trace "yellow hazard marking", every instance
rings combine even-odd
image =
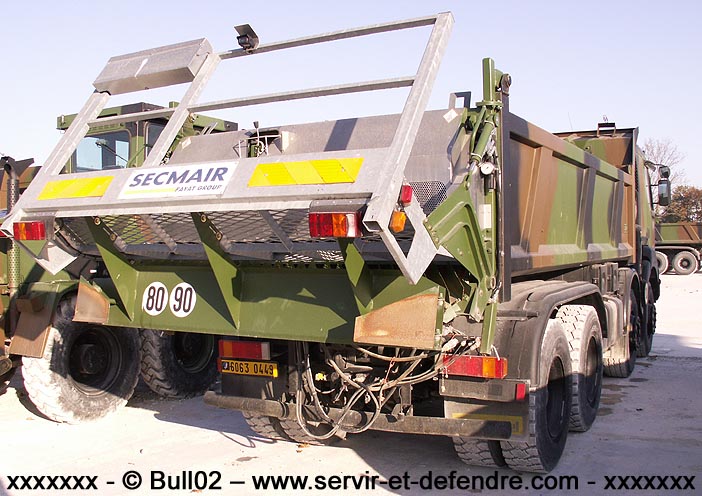
[[[38,197],[39,200],[64,199],[90,197],[101,197],[105,192],[112,181],[113,177],[105,176],[106,177],[89,178],[58,180],[48,182]]]
[[[454,413],[451,418],[458,419],[471,419],[491,421],[495,421],[510,422],[513,435],[514,434],[520,434],[524,433],[524,426],[522,417],[518,416],[502,415],[480,414],[458,413]]]
[[[314,160],[294,162],[260,163],[255,169],[248,183],[248,187],[324,184],[351,183],[355,182],[363,162],[363,158],[343,158],[339,159]]]

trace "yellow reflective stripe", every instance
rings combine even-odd
[[[343,158],[339,159],[314,160],[294,162],[262,163],[256,167],[248,183],[249,187],[294,185],[350,183],[355,182],[363,162],[363,158]]]
[[[522,417],[519,416],[507,415],[479,414],[471,413],[453,413],[451,418],[458,419],[469,419],[489,421],[497,421],[510,422],[513,434],[524,434],[524,425]]]
[[[106,176],[104,177],[58,180],[48,182],[43,189],[38,198],[39,200],[60,199],[80,198],[85,197],[99,197],[103,195],[112,181],[113,177]]]

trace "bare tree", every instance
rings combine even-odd
[[[654,163],[668,166],[671,170],[670,179],[674,185],[679,184],[685,181],[685,174],[683,169],[678,165],[684,160],[685,155],[679,151],[676,145],[668,138],[663,139],[647,138],[643,144],[643,149],[647,159]],[[656,182],[657,178],[657,173],[652,179]]]

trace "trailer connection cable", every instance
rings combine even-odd
[[[381,404],[368,386],[345,376],[346,374],[339,370],[343,379],[356,390],[345,407],[343,408],[338,420],[330,418],[319,401],[317,389],[314,384],[309,358],[308,343],[303,343],[296,346],[299,367],[303,370],[302,380],[298,382],[298,389],[296,393],[296,415],[298,424],[305,434],[314,439],[322,440],[329,439],[341,429],[343,422],[357,402],[367,394],[374,403],[375,407],[374,413],[366,424],[360,427],[345,428],[343,432],[354,433],[364,432],[371,426],[380,414],[381,410]],[[307,427],[307,420],[304,415],[303,405],[306,393],[311,396],[316,412],[331,428],[327,433],[320,435],[312,433]]]

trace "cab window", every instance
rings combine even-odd
[[[74,172],[84,172],[106,170],[126,167],[130,156],[130,137],[128,131],[118,131],[85,137],[79,144],[73,155],[73,168]]]

